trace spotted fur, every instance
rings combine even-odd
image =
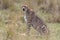
[[[24,17],[26,24],[27,22],[28,27],[28,31],[29,33],[30,29],[31,26],[42,35],[45,35],[49,33],[49,31],[46,25],[42,20],[42,19],[37,16],[34,11],[33,11],[26,6],[22,6],[22,8],[24,13]]]

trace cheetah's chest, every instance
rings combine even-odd
[[[27,18],[25,14],[24,17],[25,22],[27,22]]]

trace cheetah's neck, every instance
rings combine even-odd
[[[25,22],[27,22],[26,14],[25,13],[24,18]]]

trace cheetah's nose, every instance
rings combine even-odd
[[[25,11],[24,7],[23,10],[24,11]]]

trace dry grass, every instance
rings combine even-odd
[[[53,16],[52,14],[45,13],[41,12],[39,9],[41,7],[39,6],[40,4],[38,3],[39,5],[36,4],[37,2],[39,2],[39,1],[41,2],[40,0],[37,1],[36,0],[32,0],[32,1],[31,0],[27,0],[25,1],[25,0],[19,0],[17,1],[17,0],[5,0],[4,1],[2,0],[3,3],[2,3],[2,6],[6,6],[7,5],[7,9],[4,8],[4,7],[3,7],[3,10],[2,9],[0,9],[0,40],[46,40],[47,39],[47,40],[60,40],[60,34],[59,33],[60,33],[60,23],[47,23],[47,21],[50,22],[52,21],[52,22],[56,22],[54,20],[56,20],[57,21],[57,19],[60,21],[60,19],[59,18],[56,18],[56,16]],[[27,34],[25,34],[26,33],[27,25],[25,23],[23,18],[23,13],[22,10],[21,10],[22,8],[21,7],[22,5],[28,5],[30,8],[32,8],[40,18],[42,18],[47,23],[47,26],[49,27],[50,30],[50,35],[48,39],[47,37],[41,37],[41,35],[39,36],[39,33],[37,31],[32,28],[31,28],[31,30],[30,30],[30,36],[27,36]],[[18,3],[17,2],[18,2]],[[36,4],[36,5],[35,4]]]

